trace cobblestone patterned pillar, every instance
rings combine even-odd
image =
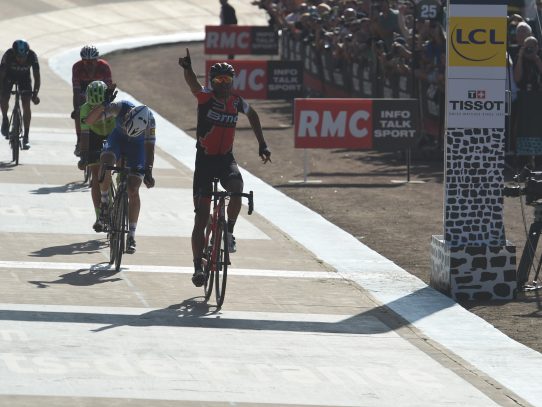
[[[445,199],[443,235],[434,235],[431,244],[431,267],[430,284],[456,299],[465,300],[470,299],[485,300],[514,298],[517,290],[515,245],[506,241],[503,216],[504,158],[504,128],[506,45],[506,0],[448,0],[447,70]]]

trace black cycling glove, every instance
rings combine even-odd
[[[152,166],[148,166],[145,168],[144,183],[148,188],[152,188],[155,184],[155,181],[152,175]]]
[[[116,89],[116,84],[114,84],[112,85],[106,89],[104,97],[104,102],[107,103],[111,103],[116,97],[118,92]]]
[[[189,53],[187,49],[187,56],[185,57],[181,57],[178,62],[181,67],[186,70],[187,69],[191,69],[191,58]]]
[[[268,148],[266,143],[263,143],[259,145],[259,156],[263,159],[269,159],[271,153]]]

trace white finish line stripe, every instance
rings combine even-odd
[[[269,277],[294,278],[335,279],[344,279],[341,276],[333,272],[303,271],[273,270],[247,269],[232,268],[227,270],[229,275],[244,276]],[[87,269],[91,271],[110,270],[109,263],[92,264],[84,263],[28,262],[10,261],[0,261],[0,268],[15,269],[63,270],[70,270]],[[141,265],[121,265],[121,272],[167,273],[193,274],[193,267],[184,267]]]
[[[32,112],[32,117],[35,118],[57,118],[68,119],[72,120],[70,116],[70,112],[64,113],[57,113],[37,112]]]

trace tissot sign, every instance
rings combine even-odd
[[[233,87],[234,93],[248,99],[293,99],[302,95],[303,87],[303,67],[301,61],[251,61],[231,60],[227,62],[232,64],[236,72],[234,79]],[[208,72],[212,64],[220,61],[210,60],[206,60],[206,72]]]
[[[264,26],[247,26],[226,25],[222,26],[205,26],[205,54],[246,54],[263,55],[268,54],[273,55],[278,54],[278,33],[270,27]]]
[[[413,99],[296,99],[294,104],[295,130],[295,148],[337,148],[360,149],[395,150],[407,148],[412,145],[416,139],[418,126],[417,101]]]

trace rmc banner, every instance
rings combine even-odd
[[[409,148],[416,140],[419,123],[417,99],[331,99],[296,99],[294,103],[295,133],[295,148],[336,148],[359,149],[398,150]]]
[[[253,61],[229,60],[228,63],[232,64],[236,72],[234,79],[233,87],[234,93],[248,99],[293,99],[297,97],[301,97],[303,93],[303,66],[301,61]],[[222,62],[217,60],[206,60],[206,72],[209,72],[210,67],[216,62]]]
[[[204,50],[205,54],[226,54],[230,55],[235,54],[239,55],[243,54],[262,55],[274,55],[278,54],[278,33],[268,26],[249,26],[224,25],[220,26],[205,26],[205,46]]]

